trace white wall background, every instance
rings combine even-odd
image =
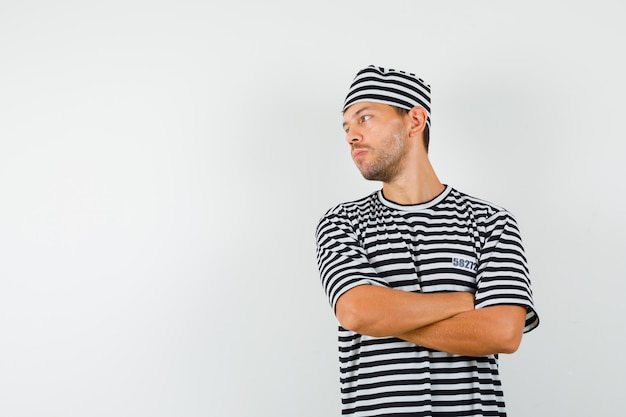
[[[527,336],[517,354],[501,357],[502,373],[510,416],[622,416],[624,329],[626,277],[624,203],[625,28],[622,21],[626,8],[621,1],[401,1],[229,2],[174,0],[76,1],[0,0],[0,415],[4,417],[181,416],[318,417],[340,415],[334,320],[318,281],[313,236],[317,219],[333,204],[369,193],[379,185],[364,181],[353,166],[341,130],[340,104],[356,70],[371,63],[417,72],[434,86],[431,158],[443,182],[507,207],[518,217],[527,246],[541,326]]]

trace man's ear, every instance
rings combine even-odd
[[[409,110],[408,115],[411,123],[410,128],[410,135],[411,137],[419,135],[424,130],[426,126],[426,122],[428,118],[428,114],[424,107],[416,106]]]

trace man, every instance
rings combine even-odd
[[[498,354],[515,352],[524,333],[536,327],[540,321],[534,309],[526,261],[517,223],[508,211],[483,200],[472,197],[440,182],[428,158],[430,127],[430,86],[413,74],[370,65],[358,72],[348,92],[343,109],[343,125],[354,162],[364,178],[383,182],[381,189],[361,199],[335,206],[322,217],[316,231],[318,263],[322,284],[340,325],[338,329],[342,414],[355,416],[505,416],[505,406],[497,364]]]

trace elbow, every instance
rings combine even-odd
[[[363,320],[356,307],[352,304],[345,302],[343,303],[339,303],[337,304],[335,313],[340,325],[345,329],[350,330],[357,333],[361,332],[363,328]]]
[[[374,330],[376,320],[371,315],[371,309],[364,308],[364,305],[354,298],[345,296],[340,298],[336,306],[335,313],[340,325],[345,329],[361,334],[366,334],[372,336],[379,336]]]
[[[524,308],[517,306],[503,306],[501,313],[497,315],[498,319],[494,324],[494,329],[497,329],[493,339],[496,343],[496,353],[510,354],[515,353],[518,349],[521,343],[524,329],[526,312]]]
[[[389,336],[393,334],[390,328],[390,319],[388,318],[386,302],[381,301],[380,293],[389,290],[372,285],[358,285],[342,294],[337,301],[335,307],[335,314],[341,326],[345,329],[364,335],[375,337],[380,337]]]
[[[521,343],[522,337],[522,333],[523,332],[516,328],[508,331],[501,335],[500,341],[499,352],[505,354],[510,354],[515,353],[518,349]]]
[[[510,332],[507,334],[501,331],[496,334],[491,334],[490,340],[479,343],[475,346],[476,348],[469,351],[451,352],[464,355],[475,356],[482,356],[496,354],[512,354],[517,351],[521,343],[521,334]]]
[[[513,343],[509,343],[502,346],[500,350],[500,353],[505,354],[511,354],[515,353],[518,349],[520,344],[518,342],[517,344]]]

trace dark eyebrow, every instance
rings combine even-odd
[[[371,108],[367,106],[356,111],[352,118],[353,119],[360,115],[361,113],[371,110]],[[347,124],[347,122],[345,122],[341,125],[344,129],[344,131]]]

